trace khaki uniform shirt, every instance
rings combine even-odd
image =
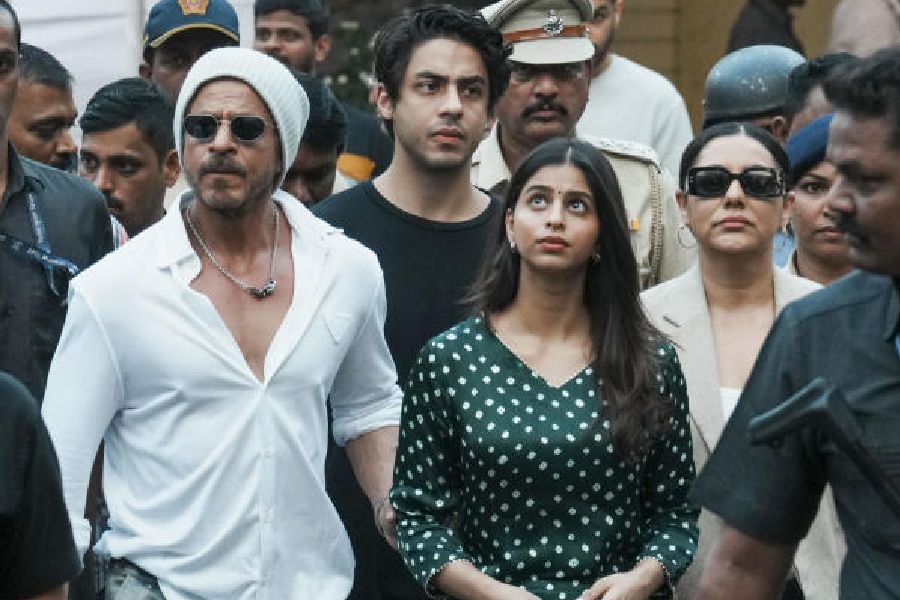
[[[642,290],[682,274],[696,259],[696,251],[678,243],[678,227],[682,222],[675,199],[673,182],[660,171],[653,149],[637,143],[579,134],[579,138],[594,145],[603,151],[616,173],[627,213],[632,242],[639,268]],[[491,133],[477,148],[472,160],[471,178],[473,185],[501,196],[505,194],[511,175],[502,154],[499,142],[499,126],[495,126]]]

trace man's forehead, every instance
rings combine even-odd
[[[854,161],[860,159],[868,163],[879,162],[888,156],[897,154],[898,150],[891,145],[891,134],[893,127],[886,117],[862,117],[838,110],[833,118],[829,131],[829,140],[826,154],[829,159],[837,164]]]
[[[486,69],[483,59],[477,49],[463,41],[450,38],[434,38],[418,45],[412,50],[407,68],[407,76],[416,76],[421,73],[427,73],[444,76],[465,77],[486,77]]]
[[[99,155],[113,154],[136,155],[147,149],[152,149],[151,145],[138,128],[134,120],[117,127],[103,131],[97,131],[89,133],[83,133],[82,150]]]
[[[251,85],[244,81],[233,77],[222,77],[205,82],[199,88],[188,106],[189,110],[196,108],[198,104],[203,104],[206,110],[218,110],[217,104],[222,109],[230,109],[235,102],[251,105],[259,105],[265,112],[264,116],[271,118],[268,107],[262,97]]]
[[[268,14],[259,16],[255,18],[255,23],[257,27],[300,27],[298,28],[309,30],[309,20],[304,16],[296,14],[288,10],[279,10]]]

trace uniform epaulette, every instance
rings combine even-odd
[[[601,149],[605,152],[625,157],[638,159],[644,162],[648,162],[658,167],[660,163],[656,152],[650,147],[640,143],[631,141],[582,134],[578,134],[578,138],[582,139]]]

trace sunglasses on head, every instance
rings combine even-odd
[[[184,117],[183,126],[186,133],[199,141],[209,141],[214,138],[222,122],[227,122],[232,136],[236,141],[245,142],[252,142],[261,137],[267,125],[266,121],[261,117],[253,115],[241,115],[226,119],[222,119],[206,114],[190,114]]]
[[[718,198],[724,196],[734,180],[738,180],[745,194],[752,197],[769,199],[784,196],[784,182],[782,174],[779,170],[767,167],[749,167],[738,173],[733,173],[723,167],[711,166],[709,167],[695,167],[688,170],[687,177],[687,191],[689,195],[707,198]]]

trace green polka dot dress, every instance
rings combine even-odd
[[[409,569],[430,594],[439,596],[430,579],[449,563],[465,559],[496,580],[523,587],[544,600],[573,600],[602,576],[629,570],[645,556],[658,560],[666,569],[668,584],[659,594],[664,598],[691,562],[696,546],[698,512],[686,499],[694,474],[685,382],[674,350],[667,344],[661,347],[659,391],[672,402],[668,430],[638,462],[625,465],[613,452],[609,421],[598,414],[597,379],[589,366],[558,388],[548,384],[502,344],[479,317],[472,317],[433,339],[422,350],[407,382],[391,501],[397,510],[399,547]]]

